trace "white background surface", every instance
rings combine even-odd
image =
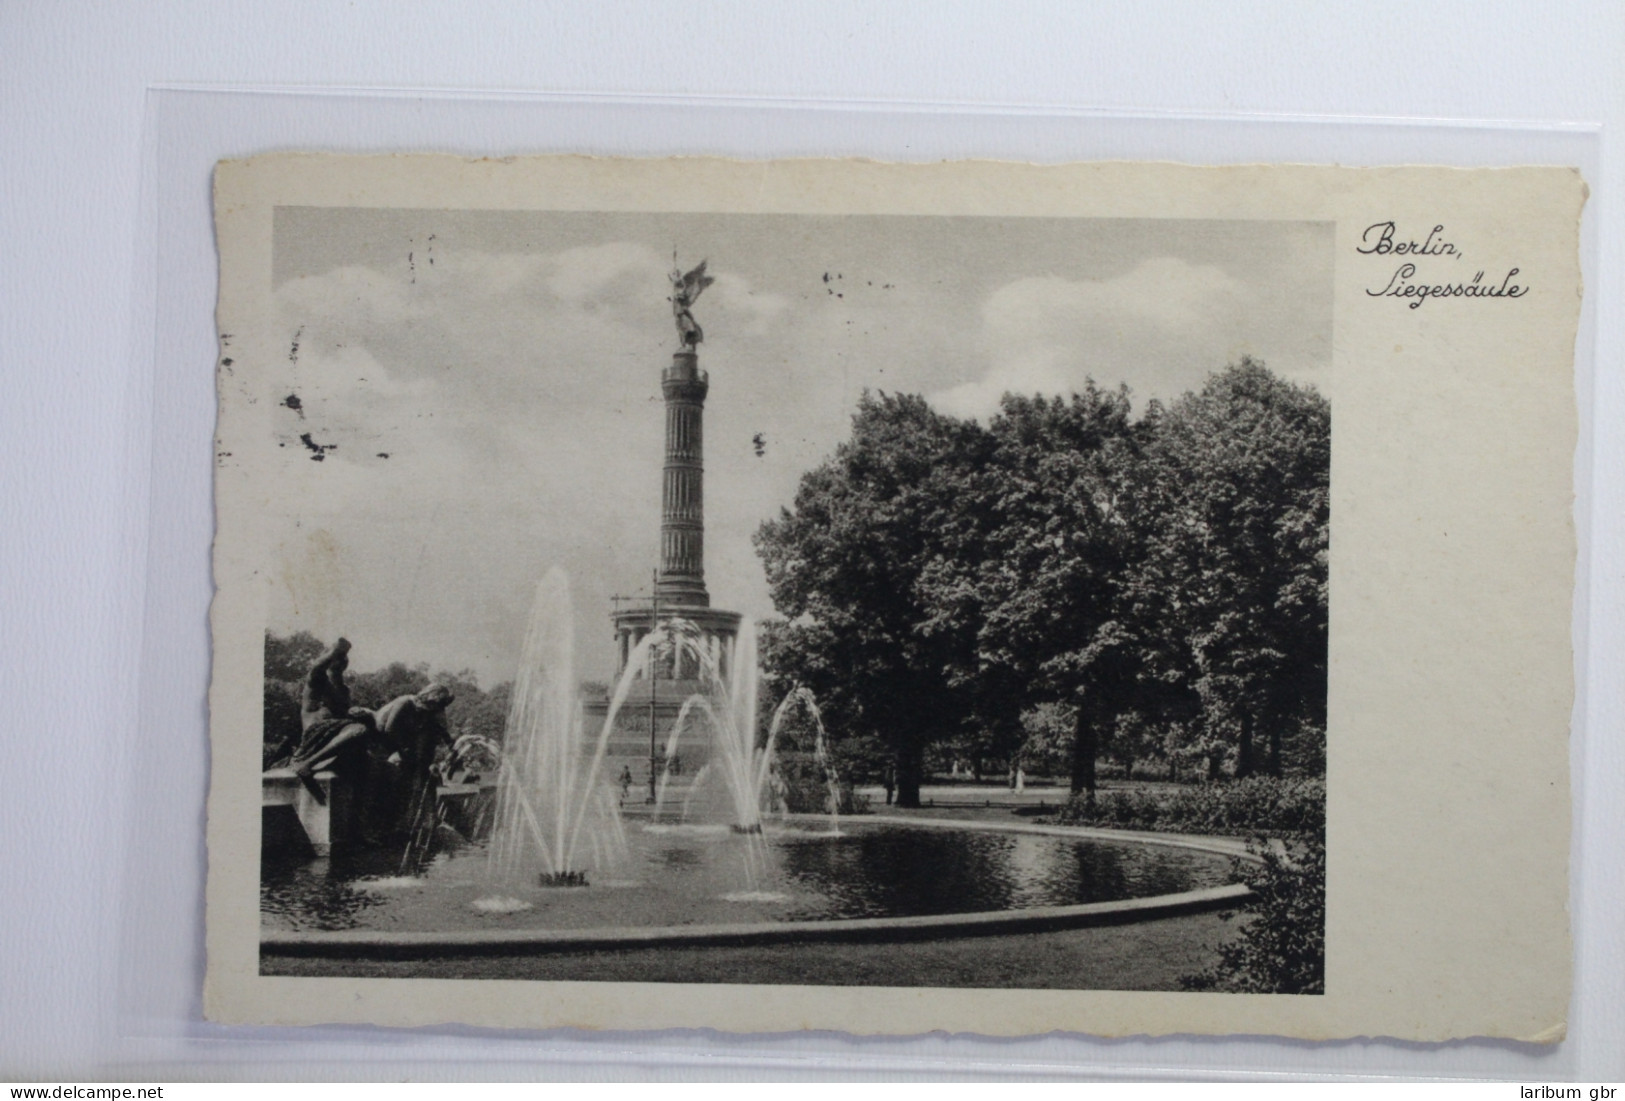
[[[0,802],[0,1076],[553,1075],[923,1073],[1051,1073],[1068,1064],[1139,1076],[1169,1064],[1195,1074],[1269,1072],[1625,1078],[1625,922],[1620,593],[1622,284],[1625,250],[1618,207],[1625,189],[1615,134],[1625,120],[1625,16],[1614,4],[1362,4],[1344,11],[1302,4],[840,4],[403,5],[272,2],[235,6],[162,0],[118,10],[14,1],[0,6],[0,571],[0,667],[5,735]],[[206,178],[161,178],[158,170],[266,148],[323,147],[923,155],[1135,156],[1200,161],[1251,159],[1584,162],[1592,185],[1577,476],[1581,587],[1577,597],[1576,876],[1577,991],[1569,1041],[1550,1053],[1509,1045],[1290,1044],[1264,1041],[848,1041],[837,1038],[592,1037],[219,1030],[195,1022],[200,909],[206,584],[193,565],[206,560],[209,321]],[[501,99],[152,95],[154,85],[604,93],[624,98]],[[846,112],[729,106],[732,99],[844,101]],[[1318,118],[1455,120],[1463,126],[1323,125]],[[708,96],[711,107],[635,97]]]

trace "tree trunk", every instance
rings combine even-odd
[[[1095,763],[1098,747],[1096,726],[1091,713],[1093,708],[1085,704],[1078,707],[1073,747],[1071,778],[1071,793],[1087,792],[1093,794],[1096,789],[1096,770]]]
[[[1283,737],[1284,717],[1288,709],[1272,690],[1266,694],[1260,718],[1265,730],[1266,746],[1263,767],[1270,777],[1281,778],[1283,770]]]
[[[923,767],[923,751],[918,745],[897,749],[894,757],[897,788],[896,806],[904,808],[917,808],[921,806],[920,795]]]
[[[1238,780],[1252,775],[1255,769],[1254,756],[1254,717],[1251,709],[1247,709],[1241,714],[1240,737],[1235,775]]]

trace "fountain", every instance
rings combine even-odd
[[[690,696],[682,705],[665,743],[664,758],[668,765],[679,758],[683,738],[694,731],[697,718],[705,721],[713,757],[693,783],[699,789],[711,774],[720,775],[731,812],[730,830],[743,834],[762,834],[763,815],[776,801],[781,812],[790,811],[783,793],[774,788],[778,744],[783,726],[792,709],[799,706],[810,718],[815,729],[814,753],[830,796],[825,807],[831,817],[831,829],[838,828],[839,781],[830,762],[825,731],[812,692],[801,685],[791,689],[773,711],[764,736],[759,733],[759,675],[754,627],[747,622],[741,626],[729,672],[724,674],[721,660],[697,646],[691,650],[705,689]],[[664,809],[664,789],[657,799],[657,817]],[[683,808],[686,819],[694,796],[692,790]],[[693,633],[684,631],[679,637],[688,639]]]
[[[488,877],[494,885],[533,882],[549,887],[587,887],[590,872],[612,870],[626,864],[627,839],[612,784],[603,774],[604,754],[620,714],[640,675],[667,661],[697,668],[703,689],[684,700],[667,738],[655,817],[659,819],[684,735],[695,736],[697,723],[704,722],[712,757],[693,782],[697,791],[712,777],[719,777],[726,795],[728,826],[734,834],[761,835],[763,811],[772,803],[775,748],[785,717],[795,705],[804,708],[815,724],[817,762],[826,770],[833,816],[837,781],[830,768],[822,723],[810,691],[797,687],[774,709],[764,738],[758,738],[758,670],[754,630],[747,624],[725,669],[724,653],[704,646],[702,634],[681,620],[671,620],[663,631],[652,631],[632,649],[597,730],[588,730],[574,669],[572,604],[566,576],[555,568],[538,584],[515,682],[497,776],[495,823],[487,850]],[[759,846],[745,853],[753,885],[762,863]],[[692,789],[684,801],[683,821],[689,820],[694,794]]]
[[[801,686],[789,691],[762,725],[756,634],[740,614],[711,607],[704,577],[702,418],[709,380],[697,361],[701,333],[688,308],[710,282],[703,266],[674,274],[672,300],[683,345],[661,377],[666,416],[660,562],[645,601],[623,596],[613,612],[618,666],[612,690],[584,701],[575,677],[574,614],[566,576],[555,568],[537,585],[495,777],[495,814],[466,816],[483,825],[437,849],[426,836],[420,875],[399,876],[397,862],[363,852],[261,865],[262,953],[352,959],[368,954],[521,954],[686,945],[965,935],[1123,921],[1235,905],[1248,889],[1231,881],[1230,857],[1247,857],[1241,841],[1120,835],[1004,820],[866,816],[840,821],[841,789],[815,699]],[[813,751],[780,752],[793,715],[806,715]],[[648,809],[623,809],[633,768],[648,768]],[[804,778],[822,774],[825,814],[803,814],[818,798]],[[700,768],[674,782],[686,742]],[[685,786],[678,812],[669,797]]]
[[[631,689],[635,668],[629,667],[620,677],[601,728],[589,743],[574,670],[572,605],[566,575],[555,567],[538,584],[513,691],[498,776],[497,809],[488,854],[490,877],[504,883],[535,877],[545,886],[586,886],[588,869],[611,867],[625,860],[625,832],[610,786],[599,781],[608,736]],[[655,645],[655,635],[640,642],[640,658]]]
[[[1247,888],[1231,883],[1230,857],[1246,855],[1242,841],[1137,837],[1026,823],[863,816],[838,821],[839,783],[829,764],[828,741],[812,693],[793,688],[761,723],[755,635],[747,624],[728,654],[708,653],[703,634],[676,622],[639,640],[610,694],[602,719],[587,722],[575,677],[571,602],[565,575],[554,569],[538,584],[496,776],[496,810],[490,836],[447,841],[411,877],[364,857],[267,866],[260,887],[266,952],[348,958],[371,952],[525,953],[598,947],[917,936],[927,927],[947,936],[1127,920],[1236,904]],[[686,739],[708,738],[710,759],[695,783],[722,796],[694,812],[695,790],[689,791],[680,814],[662,799],[634,830],[617,806],[617,786],[604,767],[606,746],[641,675],[667,659],[694,661],[701,690],[686,698],[665,741],[665,761],[675,760]],[[775,765],[793,715],[805,715],[827,794],[823,815],[792,813]]]

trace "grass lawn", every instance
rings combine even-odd
[[[935,808],[981,809],[986,803],[993,808],[1036,807],[1042,804],[1057,810],[1066,804],[1072,794],[1064,781],[1030,780],[1023,791],[1015,791],[1005,783],[990,780],[979,784],[967,778],[950,781],[936,778],[921,786],[922,804],[934,804]],[[1156,780],[1132,780],[1115,779],[1100,781],[1096,791],[1131,790],[1158,795],[1171,794],[1188,785]],[[887,813],[897,808],[885,805],[883,789],[877,785],[859,785],[854,791],[870,799],[870,812]]]
[[[1234,935],[1238,919],[1207,913],[1124,925],[1038,933],[897,943],[777,945],[646,949],[543,954],[513,957],[351,961],[263,956],[260,971],[264,975],[771,984],[1144,990],[1177,990],[1179,977],[1213,965],[1218,944]]]

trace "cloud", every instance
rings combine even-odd
[[[648,288],[666,287],[665,268],[660,259],[648,246],[629,242],[612,242],[599,245],[576,247],[543,258],[526,258],[547,269],[546,286],[561,302],[580,302],[603,294],[619,281],[643,285]]]
[[[715,273],[715,284],[706,292],[703,302],[704,307],[717,307],[719,317],[729,318],[737,323],[730,331],[757,335],[765,333],[773,323],[783,316],[789,305],[789,299],[783,295],[755,290],[748,280],[728,272]]]
[[[657,555],[663,418],[659,378],[675,347],[664,231],[615,230],[614,239],[533,233],[522,223],[476,236],[453,218],[436,236],[419,226],[409,248],[374,247],[378,233],[295,266],[278,288],[280,346],[252,377],[266,380],[272,460],[281,482],[265,503],[289,534],[279,554],[287,587],[271,604],[274,629],[347,633],[376,656],[480,668],[482,675],[511,676],[533,583],[550,565],[564,566],[576,590],[578,656],[589,674],[610,660],[601,614],[612,593],[645,585]],[[878,227],[833,226],[807,240],[707,234],[715,281],[695,310],[708,335],[700,356],[712,383],[705,413],[707,577],[715,604],[758,617],[772,611],[750,533],[792,499],[799,479],[849,434],[852,408],[864,388],[926,394],[946,410],[986,416],[1006,390],[1066,392],[1091,375],[1104,386],[1126,380],[1139,397],[1175,395],[1243,353],[1261,354],[1288,376],[1329,361],[1327,326],[1304,303],[1310,281],[1271,265],[1174,259],[1181,243],[1166,229],[1132,267],[1108,278],[1087,278],[1122,255],[1081,241],[998,243],[999,270],[936,262],[944,245],[931,227],[901,221]],[[874,238],[878,228],[903,235],[898,242]]]
[[[1255,300],[1246,284],[1221,267],[1193,263],[1174,257],[1148,258],[1123,275],[1101,280],[1069,280],[1051,275],[1020,278],[993,290],[981,307],[979,340],[989,366],[980,377],[931,395],[941,409],[967,417],[993,413],[1004,392],[1063,393],[1078,389],[1088,377],[1105,386],[1126,382],[1140,395],[1174,396],[1169,388],[1195,386],[1206,372],[1220,367],[1246,342],[1244,334],[1257,330]]]
[[[344,630],[432,662],[506,662],[523,628],[524,607],[516,605],[547,565],[562,564],[576,581],[583,608],[604,603],[612,586],[640,584],[657,551],[662,423],[658,375],[675,346],[665,265],[654,249],[631,242],[610,243],[528,255],[445,248],[384,270],[353,265],[287,281],[278,291],[283,350],[266,371],[278,405],[270,413],[280,501],[297,525],[284,552],[286,586],[279,629]],[[786,396],[786,385],[761,370],[766,340],[791,342],[789,299],[758,288],[745,276],[722,269],[701,303],[701,317],[729,339],[705,360],[723,384],[707,420],[708,451],[747,456],[751,433],[765,429],[775,442],[774,460],[745,467],[749,482],[710,501],[716,563],[752,558],[747,535],[792,481],[788,434],[759,418]],[[342,550],[342,561],[324,572],[306,568],[305,534],[313,530]],[[598,657],[600,624],[588,616],[577,627],[583,652]],[[724,546],[730,513],[738,513],[739,547]],[[445,598],[430,579],[449,579],[459,598]],[[790,399],[784,413],[805,418],[807,405]]]

